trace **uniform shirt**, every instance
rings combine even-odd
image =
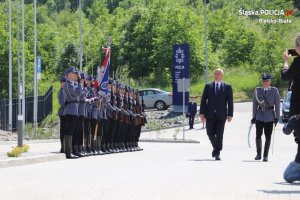
[[[78,110],[79,116],[87,117],[86,102],[85,102],[86,100],[87,88],[82,86],[80,82],[79,84],[81,85],[82,89],[81,93],[79,97],[79,106]]]
[[[106,112],[107,118],[112,118],[112,115],[113,111],[117,110],[110,104],[110,100],[111,96],[110,98],[111,93],[109,90],[108,93],[105,98],[106,98],[105,100]]]
[[[268,91],[261,87],[259,87],[255,89],[253,96],[253,118],[256,118],[256,120],[264,122],[273,122],[275,118],[279,120],[280,114],[280,96],[277,88],[273,87],[268,88]],[[269,108],[274,106],[274,109]],[[267,108],[264,110],[262,109]],[[275,113],[274,111],[275,108]]]
[[[66,104],[64,111],[64,115],[69,115],[78,116],[79,97],[81,95],[82,89],[81,84],[79,84],[70,80],[68,80],[65,82],[64,89],[64,93]]]
[[[65,115],[64,114],[65,102],[65,97],[63,88],[61,87],[58,93],[58,101],[60,106],[58,111],[58,115],[61,116]]]
[[[86,90],[87,90],[86,95],[85,99],[86,97],[86,99],[90,99],[95,97],[94,89],[91,87],[87,87]],[[87,102],[86,105],[86,110],[88,118],[92,118],[92,102]]]

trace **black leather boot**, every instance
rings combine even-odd
[[[101,137],[99,136],[97,136],[97,145],[96,143],[98,155],[103,155],[104,154],[101,149]]]
[[[261,160],[262,145],[262,142],[260,138],[259,139],[257,137],[256,141],[256,144],[257,154],[255,158],[255,160]]]
[[[118,146],[118,145],[117,141],[115,144],[114,142],[114,145],[116,153],[120,153],[120,150]]]
[[[135,151],[133,149],[132,142],[129,142],[128,147],[129,145],[129,150],[130,152]]]
[[[77,156],[72,154],[72,136],[65,135],[64,138],[65,154],[67,159],[75,159],[80,157]]]
[[[129,152],[130,152],[130,144],[131,143],[127,142],[125,144],[126,151]]]
[[[65,150],[64,146],[64,142],[62,140],[61,145],[60,153],[65,153],[65,151],[64,148]]]
[[[268,162],[268,155],[270,146],[271,140],[266,140],[265,143],[264,149],[263,160],[264,162]]]
[[[80,144],[78,149],[79,153],[83,155],[83,157],[87,156],[86,152],[84,151],[84,147],[81,145]]]
[[[94,140],[90,141],[92,142],[92,151],[93,155],[98,155],[97,149],[96,146],[96,141]]]
[[[142,151],[143,149],[139,147],[138,142],[136,142],[136,145],[137,151]]]
[[[107,143],[107,148],[110,153],[114,153],[114,151],[111,145],[111,143]]]
[[[101,144],[101,151],[105,154],[107,154],[107,152],[105,148],[105,146],[102,142]]]
[[[73,150],[73,154],[79,157],[83,157],[83,156],[79,151],[79,146],[78,145],[74,145],[72,149]]]
[[[124,152],[124,150],[121,142],[118,143],[118,148],[120,152]]]
[[[121,142],[120,144],[122,152],[126,152],[126,148],[124,142]]]

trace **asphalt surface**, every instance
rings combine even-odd
[[[29,200],[58,200],[62,199],[83,200],[103,199],[108,200],[153,200],[212,199],[240,199],[300,199],[300,183],[290,184],[285,183],[282,176],[284,170],[290,161],[294,159],[296,147],[292,136],[286,136],[281,132],[282,124],[277,125],[275,136],[274,154],[270,149],[269,163],[254,161],[255,153],[255,148],[248,149],[247,136],[249,124],[251,117],[251,108],[249,103],[237,103],[235,107],[235,115],[232,123],[226,124],[224,139],[224,149],[221,154],[222,161],[214,161],[211,157],[211,147],[205,132],[198,123],[194,129],[186,131],[186,138],[200,141],[200,144],[178,143],[141,143],[145,151],[90,157],[75,160],[64,160],[17,167],[13,167],[0,169],[0,200],[14,200],[18,199]],[[159,134],[159,138],[172,138],[176,129],[168,129]],[[44,149],[52,149],[58,147],[58,143],[42,143]],[[143,139],[157,134],[156,132],[142,134]],[[254,146],[254,127],[251,137],[252,146]],[[177,137],[182,137],[181,131]]]

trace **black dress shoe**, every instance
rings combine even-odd
[[[257,154],[255,158],[255,160],[261,160],[261,155]]]
[[[268,162],[268,157],[264,157],[263,160],[263,162]]]
[[[215,158],[215,160],[220,161],[218,160],[222,160],[221,159],[219,155],[216,155]]]
[[[98,151],[98,155],[104,155],[105,153],[100,150]]]
[[[212,157],[215,157],[216,155],[216,151],[214,149],[212,152]]]
[[[70,154],[66,154],[66,158],[69,159],[75,159],[79,158],[79,157],[71,153]]]

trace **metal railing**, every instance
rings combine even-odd
[[[52,100],[53,88],[52,86],[42,95],[38,96],[38,106],[37,121],[38,123],[42,122],[45,117],[52,113]],[[9,129],[9,99],[5,98],[1,99],[0,100],[0,129],[3,130],[8,131]],[[33,121],[33,103],[34,99],[33,96],[30,96],[25,98],[25,113],[24,115],[25,119],[25,123],[32,123]],[[18,99],[13,97],[12,102],[12,131],[16,131],[17,129],[18,104]]]

